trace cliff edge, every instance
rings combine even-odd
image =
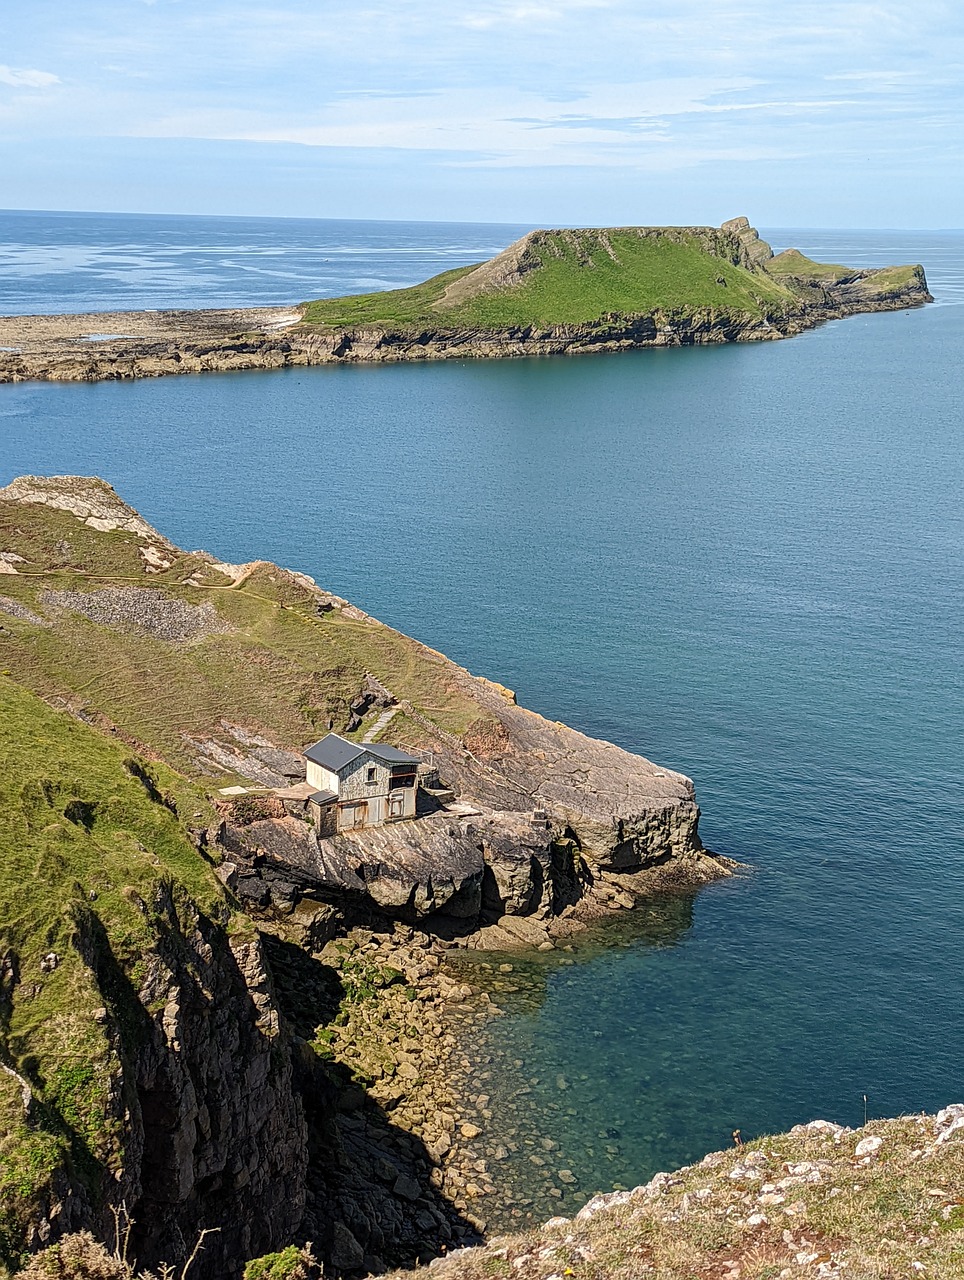
[[[892,1280],[921,1276],[958,1280],[964,1248],[964,1215],[960,1201],[964,1177],[964,1105],[955,1104],[935,1115],[875,1121],[856,1131],[821,1119],[740,1147],[709,1154],[697,1165],[656,1176],[644,1187],[597,1196],[572,1218],[556,1217],[539,1230],[497,1238],[481,1248],[460,1251],[417,1272],[396,1273],[391,1280],[490,1280],[495,1275],[527,1280],[575,1279],[638,1280],[642,1277],[677,1280]]]

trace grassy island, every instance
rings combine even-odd
[[[744,217],[719,226],[534,230],[487,262],[455,268],[408,288],[307,301],[294,306],[200,311],[132,312],[74,316],[0,317],[0,382],[38,379],[89,381],[243,369],[270,369],[331,363],[525,357],[781,339],[829,320],[860,313],[917,307],[932,300],[920,265],[859,269],[815,262],[793,248],[775,255]]]
[[[736,246],[730,246],[730,257],[717,256],[711,239],[697,229],[676,233],[629,228],[609,231],[550,231],[533,233],[491,262],[446,272],[412,288],[310,302],[305,310],[305,322],[324,326],[424,324],[494,328],[516,325],[586,324],[608,314],[632,314],[670,308],[740,309],[758,316],[765,307],[784,307],[796,297],[789,286],[740,260]]]
[[[793,248],[775,256],[744,217],[720,227],[632,227],[601,229],[533,231],[486,263],[451,270],[409,288],[311,301],[304,305],[303,325],[332,330],[349,328],[426,329],[501,331],[522,327],[590,326],[638,316],[695,314],[741,316],[751,321],[788,316],[813,303],[815,290],[826,290],[828,304],[835,286],[853,286],[866,304],[920,284],[920,268],[913,266],[885,268],[870,272],[815,262]]]

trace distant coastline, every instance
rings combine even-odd
[[[181,373],[218,372],[327,364],[528,357],[771,340],[793,336],[824,322],[866,312],[899,310],[933,301],[921,265],[861,270],[813,262],[792,249],[775,256],[743,217],[717,227],[631,228],[531,233],[488,262],[447,272],[413,288],[284,306],[225,309],[119,311],[0,318],[0,382],[125,380]]]

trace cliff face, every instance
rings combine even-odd
[[[0,1251],[8,1260],[82,1224],[112,1237],[112,1210],[125,1207],[135,1225],[132,1239],[142,1260],[176,1262],[188,1253],[200,1228],[218,1228],[205,1250],[211,1273],[237,1270],[243,1259],[286,1238],[300,1223],[304,1206],[306,1135],[302,1102],[295,1089],[290,1031],[279,1011],[258,932],[232,909],[178,810],[195,808],[198,795],[165,768],[132,758],[128,749],[22,689],[6,670],[0,678],[0,1003]]]
[[[124,1203],[133,1223],[132,1248],[144,1267],[189,1254],[201,1230],[216,1228],[217,1234],[205,1242],[205,1269],[210,1274],[237,1272],[245,1260],[291,1239],[304,1217],[307,1135],[302,1098],[295,1089],[289,1030],[283,1026],[261,942],[251,929],[246,938],[233,938],[161,883],[150,906],[155,941],[141,958],[142,982],[137,990],[113,957],[109,933],[93,914],[79,922],[77,945],[107,1003],[105,1024],[120,1062],[113,1084],[123,1115],[123,1156],[116,1169],[111,1204]],[[94,1219],[102,1234],[109,1237],[110,1223],[101,1212]]]

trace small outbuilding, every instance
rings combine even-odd
[[[331,733],[305,750],[307,783],[314,788],[307,801],[319,835],[328,835],[415,817],[419,758],[387,745],[375,743],[354,743],[335,733]]]

